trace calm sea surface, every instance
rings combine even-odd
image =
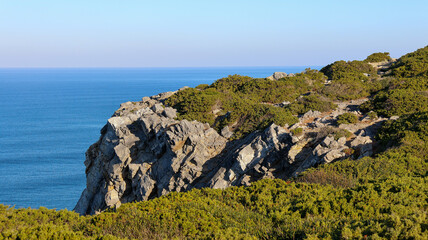
[[[86,149],[99,138],[99,131],[122,102],[131,101],[139,101],[144,96],[151,96],[161,92],[172,91],[184,86],[193,87],[203,83],[209,84],[220,78],[233,74],[247,75],[254,77],[266,77],[277,71],[292,73],[303,71],[306,67],[256,67],[234,68],[157,68],[135,69],[0,69],[0,108],[1,112],[0,123],[0,203],[17,207],[26,207],[37,208],[41,206],[59,209],[73,209],[86,185],[84,161]]]

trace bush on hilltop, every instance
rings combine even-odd
[[[377,52],[379,53],[374,53],[368,56],[364,61],[364,62],[368,62],[373,63],[387,61],[391,60],[390,53],[388,52]]]

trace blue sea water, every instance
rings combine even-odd
[[[73,209],[86,185],[84,161],[86,149],[100,137],[99,131],[122,102],[131,101],[139,101],[144,96],[151,96],[161,92],[172,91],[184,86],[194,87],[203,83],[209,84],[220,78],[233,74],[247,75],[253,77],[267,77],[277,70],[291,73],[302,72],[307,67],[228,67],[226,68],[152,68],[130,69],[0,69],[0,109],[2,113],[0,120],[0,204],[22,207],[38,208],[42,206],[49,208],[64,209]]]

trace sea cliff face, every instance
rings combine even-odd
[[[241,139],[232,141],[228,139],[233,133],[224,128],[220,134],[207,124],[185,120],[176,120],[176,109],[163,106],[163,101],[176,92],[168,92],[151,97],[144,97],[141,102],[129,102],[122,104],[102,129],[100,139],[87,150],[85,163],[87,179],[87,186],[74,210],[81,214],[94,214],[110,207],[118,207],[123,203],[146,200],[161,196],[173,191],[185,191],[195,188],[225,188],[231,186],[249,185],[254,181],[266,178],[278,178],[285,179],[295,176],[306,169],[318,164],[328,163],[346,157],[350,149],[358,149],[360,157],[372,155],[372,144],[375,130],[384,119],[371,120],[366,118],[356,124],[342,124],[339,128],[350,132],[352,136],[335,138],[329,135],[329,126],[335,125],[337,116],[346,112],[351,112],[361,115],[356,107],[366,100],[353,101],[339,103],[338,108],[332,112],[324,113],[311,111],[300,117],[299,122],[291,127],[272,124],[262,131],[256,131]],[[292,131],[300,127],[302,132],[293,136]]]
[[[184,191],[197,187],[224,188],[230,186],[248,184],[252,181],[271,176],[276,169],[281,169],[282,165],[278,153],[288,149],[291,137],[284,128],[274,125],[261,132],[256,132],[238,141],[230,142],[208,125],[195,121],[191,122],[186,120],[179,121],[174,119],[176,115],[175,110],[161,105],[162,98],[153,97],[138,103],[124,103],[121,107],[107,123],[101,131],[101,138],[87,150],[85,163],[87,178],[87,186],[74,210],[82,214],[93,214],[108,207],[116,207],[122,203],[145,200],[164,195],[172,191]]]

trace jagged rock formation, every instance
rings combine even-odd
[[[101,138],[87,150],[85,163],[87,178],[87,186],[74,210],[82,214],[93,214],[108,207],[118,206],[122,203],[146,200],[166,194],[172,191],[185,191],[195,187],[202,187],[223,188],[234,185],[242,185],[258,179],[271,176],[279,159],[276,154],[287,148],[291,138],[284,128],[272,125],[263,132],[256,132],[243,139],[230,143],[207,124],[203,124],[195,121],[191,122],[186,120],[179,121],[175,120],[176,113],[174,109],[162,106],[160,101],[174,93],[166,93],[150,98],[144,98],[142,102],[134,103],[124,103],[108,122],[101,131]]]
[[[209,187],[214,188],[225,188],[231,186],[248,185],[257,180],[265,178],[279,178],[286,179],[297,175],[310,167],[342,159],[356,152],[356,157],[370,156],[372,154],[373,138],[376,129],[384,119],[371,120],[358,113],[358,106],[367,99],[338,103],[338,108],[332,112],[324,113],[311,111],[300,117],[300,122],[289,128],[273,124],[264,130],[254,132],[242,139],[231,141],[227,139],[234,134],[226,127],[219,133],[208,125],[196,121],[176,120],[176,109],[163,106],[162,102],[176,92],[167,92],[151,97],[144,97],[141,102],[129,102],[122,104],[102,129],[100,139],[87,150],[85,163],[87,179],[87,186],[74,210],[81,214],[93,214],[110,207],[118,207],[122,203],[147,200],[164,195],[172,191],[185,191],[195,188]],[[346,112],[353,112],[363,120],[355,124],[342,124],[336,128],[336,116]],[[329,132],[332,128],[348,130],[353,136],[335,138]],[[294,137],[290,130],[302,127],[302,134]]]

